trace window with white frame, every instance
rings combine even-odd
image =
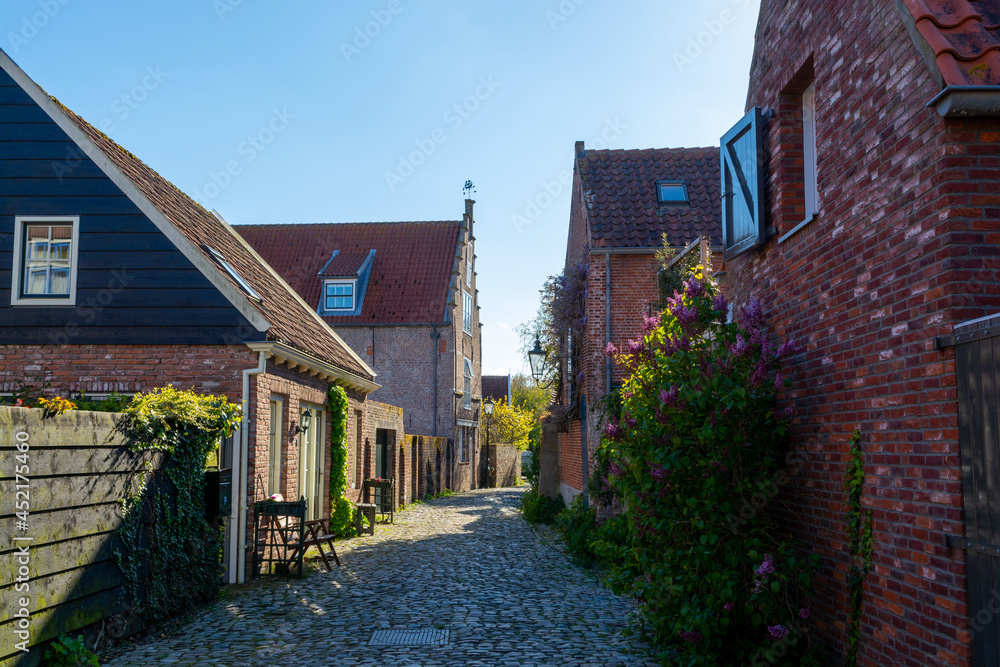
[[[463,310],[463,331],[468,334],[471,335],[473,331],[473,320],[474,300],[472,295],[467,291],[463,291],[464,295]]]
[[[79,217],[15,217],[11,305],[75,305],[78,258]]]
[[[468,460],[466,452],[465,427],[458,427],[458,454],[460,463]]]
[[[355,306],[355,293],[356,281],[324,281],[324,302],[323,306],[325,311],[345,311],[354,310]]]
[[[473,265],[473,247],[471,243],[468,246],[467,250],[466,267],[467,271],[466,276],[466,284],[468,287],[472,287]]]
[[[281,466],[283,435],[282,423],[283,401],[280,397],[273,396],[270,401],[269,443],[268,458],[268,494],[273,495],[281,492]]]
[[[802,94],[802,110],[804,185],[805,220],[808,221],[818,214],[819,210],[818,203],[817,164],[815,88],[815,82],[812,82]]]
[[[464,374],[463,397],[463,408],[467,410],[472,410],[472,398],[473,376],[472,363],[468,358],[464,358]]]

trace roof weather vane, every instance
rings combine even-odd
[[[471,194],[476,192],[473,182],[471,180],[467,180],[464,185],[463,191],[466,197],[467,197]]]

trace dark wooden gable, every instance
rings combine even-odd
[[[246,319],[29,96],[6,72],[0,70],[0,344],[233,344],[265,338]],[[11,297],[15,216],[80,216],[76,307],[11,306]]]
[[[755,107],[721,138],[722,202],[722,220],[725,259],[729,259],[762,243],[765,238],[764,211],[764,174],[762,154],[762,122],[760,109]]]

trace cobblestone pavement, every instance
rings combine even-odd
[[[622,635],[632,605],[604,588],[594,576],[571,564],[550,532],[527,525],[518,510],[524,488],[475,491],[429,501],[396,514],[395,525],[378,527],[375,534],[337,543],[343,566],[328,574],[321,568],[303,579],[266,578],[214,603],[166,637],[145,639],[107,664],[118,666],[159,665],[243,665],[430,666],[504,665],[651,666],[638,639]],[[449,630],[449,644],[436,646],[368,646],[375,630],[392,628]]]

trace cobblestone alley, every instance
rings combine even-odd
[[[519,502],[525,488],[478,491],[437,499],[396,514],[396,525],[377,529],[375,536],[352,539],[337,546],[344,566],[328,574],[321,568],[303,580],[273,579],[256,583],[194,615],[193,620],[166,637],[147,639],[107,664],[122,667],[145,665],[380,665],[395,666],[540,665],[617,666],[650,665],[637,639],[622,635],[632,605],[605,589],[595,577],[572,565],[546,530],[535,531],[520,517]],[[375,631],[384,629],[426,630],[445,644],[414,646],[370,646]]]

